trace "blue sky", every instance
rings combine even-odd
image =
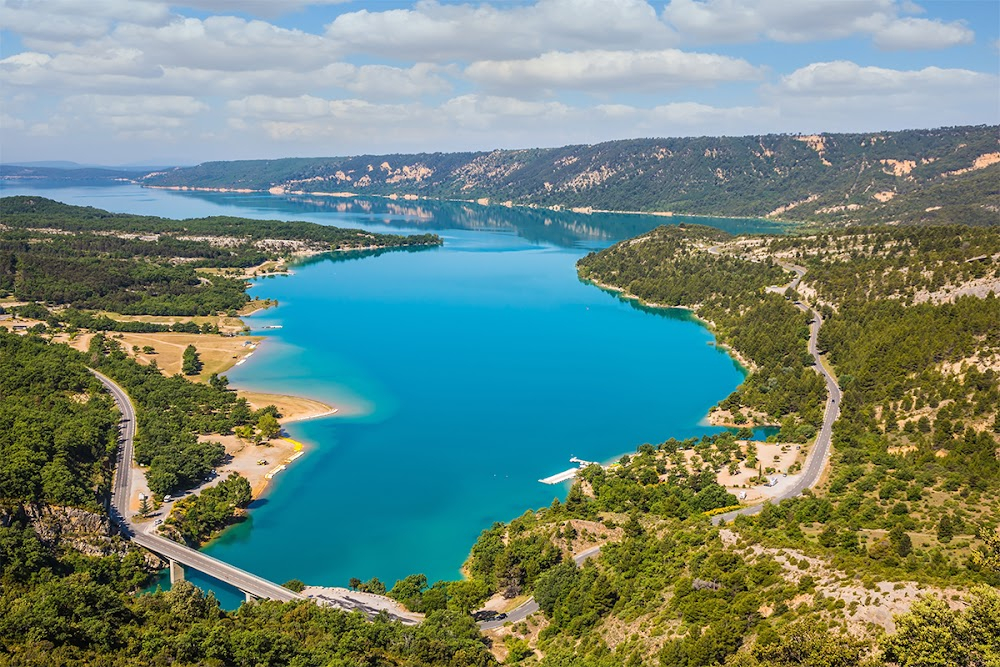
[[[407,1],[355,2],[285,0],[1,0],[0,23],[0,160],[67,160],[106,164],[147,162],[194,163],[207,160],[555,146],[636,137],[864,131],[1000,122],[1000,0],[537,0],[486,2]]]

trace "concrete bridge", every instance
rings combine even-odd
[[[143,526],[131,522],[129,508],[132,483],[132,466],[136,425],[136,414],[133,404],[124,390],[109,378],[98,372],[90,370],[110,392],[122,415],[120,426],[121,437],[112,490],[111,515],[133,542],[161,556],[169,562],[170,580],[172,584],[184,578],[184,567],[190,567],[241,590],[247,599],[264,598],[282,601],[305,600],[305,596],[171,540],[145,531]]]

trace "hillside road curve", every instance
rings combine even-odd
[[[841,389],[836,380],[824,365],[818,347],[818,335],[823,322],[820,313],[798,301],[794,304],[804,312],[811,313],[813,318],[810,324],[810,335],[807,348],[814,361],[816,370],[825,380],[828,395],[826,401],[823,421],[815,442],[807,456],[802,472],[790,487],[768,501],[774,504],[799,495],[807,488],[812,488],[817,483],[830,455],[833,425],[839,417],[842,394]],[[761,503],[711,517],[712,525],[718,525],[724,521],[728,522],[741,515],[752,515],[760,512],[766,503]],[[797,276],[788,286],[795,290],[807,270],[803,267],[779,262],[782,267],[795,272]]]
[[[122,415],[120,425],[120,443],[112,490],[111,515],[119,524],[126,535],[135,543],[167,559],[198,570],[257,598],[268,598],[282,601],[305,600],[305,596],[166,538],[146,532],[130,520],[129,511],[132,483],[132,464],[134,453],[134,439],[136,432],[136,413],[133,403],[124,390],[111,379],[95,370],[90,371],[110,392]]]

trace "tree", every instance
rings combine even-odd
[[[508,653],[507,657],[503,664],[516,664],[521,662],[528,657],[534,655],[534,651],[529,645],[525,639],[516,637],[512,635],[508,635],[504,640]]]
[[[198,353],[194,345],[188,345],[185,349],[183,353],[182,370],[185,375],[196,375],[202,370],[203,366]]]
[[[466,614],[470,613],[486,600],[489,595],[489,591],[485,583],[472,579],[450,582],[447,589],[448,597],[448,607]]]
[[[954,529],[949,515],[944,514],[939,521],[937,527],[937,539],[943,543],[947,543],[951,541],[954,535]]]
[[[255,438],[255,430],[253,426],[248,424],[245,424],[234,428],[235,435],[242,440],[247,441],[253,441]]]
[[[348,584],[350,589],[357,591],[362,584],[362,582],[359,578],[355,577],[351,577]]]
[[[896,634],[884,638],[881,642],[887,660],[904,667],[942,667],[982,665],[996,665],[1000,659],[1000,593],[987,587],[973,589],[965,611],[952,611],[946,602],[927,596],[914,603],[909,612],[896,617]]]
[[[889,532],[888,536],[896,551],[899,556],[904,558],[912,552],[912,541],[901,525],[897,524]]]
[[[140,516],[144,517],[148,516],[152,509],[147,496],[143,494],[140,501],[139,512]]]
[[[357,590],[384,596],[386,592],[386,586],[376,577],[374,577],[369,580],[359,585]]]
[[[388,593],[388,596],[402,603],[412,610],[419,605],[421,595],[427,584],[427,577],[422,574],[412,574],[401,580],[398,580]]]
[[[629,519],[624,526],[624,532],[627,538],[635,538],[644,534],[644,530],[635,513],[630,515]]]
[[[278,436],[280,432],[280,425],[276,418],[271,413],[264,413],[259,419],[257,425],[263,439],[268,440]]]
[[[281,585],[285,588],[297,593],[301,593],[306,587],[304,583],[300,580],[296,579],[292,579]]]
[[[229,382],[227,376],[221,376],[216,373],[212,373],[209,378],[209,384],[214,388],[220,390],[227,390]]]
[[[1000,574],[1000,532],[984,528],[981,532],[980,536],[984,542],[983,549],[973,553],[973,559],[975,563],[981,567],[988,569]]]
[[[839,541],[839,533],[837,527],[832,524],[827,524],[819,535],[818,540],[819,544],[824,547],[829,548],[835,547]]]
[[[849,635],[844,635],[806,621],[796,621],[779,633],[771,632],[762,633],[755,643],[726,661],[727,667],[789,667],[807,665],[827,667],[854,667],[860,664],[865,648],[865,642]]]
[[[571,561],[567,561],[552,568],[540,575],[535,584],[535,599],[542,611],[551,619],[558,603],[567,597],[568,592],[573,588],[580,574],[579,568]]]

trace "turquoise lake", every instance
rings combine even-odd
[[[737,231],[779,231],[766,221],[620,215],[583,215],[448,203],[397,202],[381,199],[280,198],[268,195],[158,191],[131,186],[43,188],[6,183],[1,194],[36,194],[73,204],[168,217],[196,217],[221,214],[260,218],[296,219],[384,231],[434,231],[446,239],[442,248],[363,255],[326,255],[297,265],[293,276],[258,279],[250,293],[279,301],[280,306],[246,319],[254,332],[268,337],[249,362],[228,372],[232,386],[312,397],[338,406],[341,415],[288,425],[289,435],[308,444],[308,453],[276,477],[266,496],[254,504],[250,518],[204,548],[206,552],[277,582],[298,578],[310,584],[344,586],[350,577],[377,577],[387,583],[419,571],[431,580],[454,579],[476,536],[495,521],[506,521],[565,496],[567,485],[544,486],[537,480],[571,467],[569,457],[606,462],[641,445],[718,431],[700,424],[708,409],[740,384],[743,370],[713,344],[712,335],[684,311],[643,309],[577,279],[574,263],[586,253],[665,223],[692,222]],[[230,607],[238,600],[226,587],[191,573],[190,580],[211,589]]]

